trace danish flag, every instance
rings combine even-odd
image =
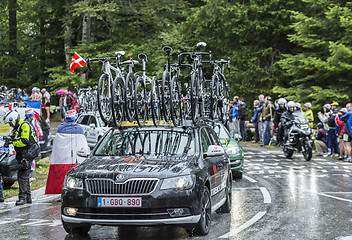
[[[70,66],[71,74],[73,74],[73,71],[78,68],[86,66],[86,62],[79,54],[75,52],[71,61]]]

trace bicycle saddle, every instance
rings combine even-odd
[[[125,55],[125,52],[123,51],[122,51],[115,52],[115,55],[121,55],[121,56]]]
[[[162,49],[163,51],[169,54],[171,52],[172,52],[173,49],[172,48],[168,46],[164,46]]]
[[[143,62],[143,60],[147,61],[147,57],[146,54],[139,54],[138,57],[138,59],[142,60]]]
[[[198,47],[202,46],[200,47],[205,47],[207,44],[204,42],[199,42],[199,44],[198,42],[196,46]]]

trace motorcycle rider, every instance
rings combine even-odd
[[[281,123],[284,130],[284,142],[286,143],[288,139],[288,132],[290,128],[293,124],[294,117],[293,112],[294,114],[296,104],[292,101],[289,101],[287,104],[287,111],[282,114],[281,117]]]
[[[273,121],[275,128],[276,130],[277,128],[277,145],[282,145],[283,141],[283,138],[284,130],[281,123],[281,117],[283,113],[287,111],[286,106],[287,101],[283,98],[280,98],[277,103],[278,103],[278,109],[276,109],[274,116],[274,121]]]
[[[5,124],[9,124],[13,129],[10,135],[13,141],[12,142],[16,152],[16,160],[20,163],[26,163],[26,168],[24,169],[18,170],[18,178],[19,190],[18,201],[16,201],[16,205],[22,205],[26,203],[32,204],[30,188],[29,176],[31,171],[31,167],[33,158],[27,157],[27,160],[23,156],[28,152],[28,148],[33,144],[36,144],[37,140],[35,133],[35,131],[30,123],[21,119],[18,112],[14,110],[12,110],[5,115],[3,119]],[[22,162],[26,161],[28,162]]]

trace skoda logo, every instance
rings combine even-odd
[[[120,181],[124,179],[124,176],[121,174],[117,174],[115,180],[116,181]]]

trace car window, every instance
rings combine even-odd
[[[207,128],[209,136],[211,143],[211,145],[220,145],[219,142],[217,134],[211,129],[209,128],[208,130]]]
[[[215,123],[211,126],[213,126],[213,129],[220,139],[226,139],[230,138],[230,135],[228,131],[223,124],[217,123]]]
[[[210,140],[206,129],[204,128],[202,128],[201,131],[201,143],[203,152],[207,152],[209,145],[211,145],[211,141]]]
[[[91,116],[90,121],[89,119],[89,124],[88,125],[92,124],[93,123],[94,123],[96,127],[97,125],[97,121],[95,116]]]
[[[79,124],[86,125],[88,125],[88,121],[90,116],[88,115],[84,115],[79,119],[80,120],[76,122]]]
[[[141,130],[137,131],[133,130],[119,131],[115,129],[110,131],[96,149],[94,155],[103,156],[124,156],[128,155],[161,156],[186,156],[195,154],[195,147],[193,130],[188,131],[166,130]]]

